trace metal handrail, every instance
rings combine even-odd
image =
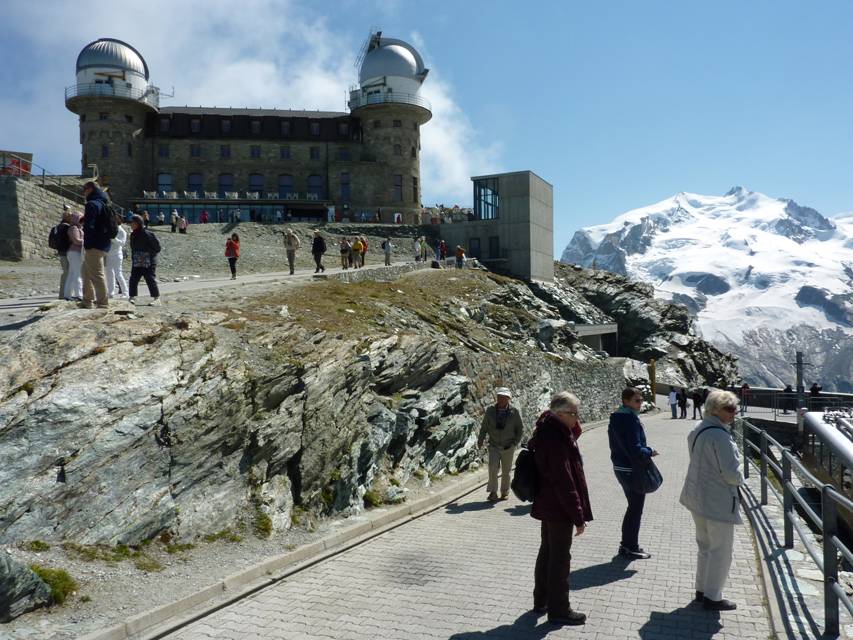
[[[838,506],[842,507],[853,513],[853,502],[830,485],[817,479],[791,451],[761,429],[739,418],[740,437],[744,460],[743,475],[747,480],[750,476],[750,464],[760,473],[760,505],[768,505],[768,469],[772,470],[782,485],[782,494],[770,487],[774,496],[783,505],[784,548],[791,549],[794,545],[794,532],[796,532],[809,555],[823,574],[824,598],[825,634],[832,636],[839,636],[839,602],[853,615],[853,601],[838,583],[838,567],[837,554],[840,553],[853,565],[853,553],[838,537]],[[804,427],[814,438],[818,438],[849,468],[853,468],[853,444],[831,426],[822,422],[817,414],[806,413]],[[821,515],[817,514],[799,493],[792,481],[794,470],[798,476],[821,491]],[[795,502],[800,505],[808,519],[821,532],[823,539],[822,549],[809,541],[807,533],[794,507]],[[771,444],[781,451],[782,461],[781,467],[768,455]],[[757,448],[748,438],[748,433],[757,434],[760,444]],[[749,454],[750,449],[759,452],[759,462],[753,461]]]
[[[66,104],[71,98],[92,96],[103,97],[115,97],[143,102],[155,108],[159,108],[159,89],[152,85],[147,86],[144,90],[113,83],[80,83],[65,88],[65,98]]]
[[[430,111],[432,111],[430,101],[417,94],[389,92],[366,94],[362,94],[358,91],[355,91],[350,94],[348,105],[351,110],[366,106],[380,104],[393,103],[408,104],[418,106]]]

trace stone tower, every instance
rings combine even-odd
[[[96,164],[101,186],[120,185],[115,189],[110,189],[110,196],[120,205],[127,206],[129,198],[141,196],[146,182],[146,146],[143,132],[147,114],[159,111],[159,89],[149,83],[149,70],[141,54],[129,44],[112,38],[101,38],[83,48],[76,61],[76,84],[65,89],[65,106],[79,116],[82,175],[91,175],[89,165]]]
[[[382,216],[385,221],[393,221],[393,213],[402,213],[405,222],[414,222],[421,210],[420,151],[420,127],[432,118],[430,103],[420,95],[420,88],[428,73],[420,54],[409,44],[400,40],[383,37],[381,31],[370,35],[364,49],[364,55],[359,68],[359,86],[350,90],[349,107],[352,115],[359,118],[364,152],[362,158],[370,168],[363,171],[370,178],[354,186],[353,198],[357,208],[369,208],[372,203],[392,203],[392,209],[383,206]]]

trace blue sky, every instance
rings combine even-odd
[[[432,72],[424,88],[434,105],[435,119],[424,127],[424,202],[471,203],[469,175],[501,170],[532,169],[555,186],[555,252],[557,256],[578,227],[606,222],[628,209],[646,205],[681,191],[720,195],[737,183],[776,197],[791,197],[828,215],[853,209],[851,151],[853,139],[853,85],[851,81],[853,2],[726,1],[702,2],[571,2],[347,0],[336,2],[268,0],[110,3],[100,1],[15,3],[5,7],[0,32],[0,147],[35,152],[37,162],[56,172],[74,172],[79,161],[76,120],[63,106],[62,87],[73,83],[74,60],[81,46],[100,36],[126,38],[146,56],[155,82],[168,91],[174,84],[177,97],[166,104],[188,104],[343,109],[345,87],[355,79],[354,56],[372,25],[388,34],[418,43]]]

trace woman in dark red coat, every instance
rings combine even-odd
[[[574,528],[577,536],[583,534],[587,522],[593,520],[581,456],[577,443],[581,431],[578,417],[580,400],[569,392],[560,392],[552,398],[549,409],[537,421],[535,431],[528,444],[533,451],[537,469],[538,490],[533,502],[532,516],[541,521],[541,543],[535,569],[534,610],[539,613],[547,612],[549,623],[579,625],[585,622],[587,616],[571,609],[569,598],[570,552]]]

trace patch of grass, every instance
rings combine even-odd
[[[253,525],[253,530],[256,536],[260,538],[269,538],[273,530],[272,522],[269,516],[259,508],[256,508],[255,511]]]
[[[159,572],[164,569],[163,565],[156,560],[147,556],[140,556],[135,559],[134,564],[138,570],[151,573],[152,572]]]
[[[415,477],[419,479],[423,479],[427,475],[425,471],[421,468],[417,468],[413,473],[414,477]]]
[[[203,540],[210,543],[222,540],[233,543],[241,542],[243,537],[230,529],[223,529],[221,531],[203,536]]]
[[[384,501],[380,493],[376,491],[371,489],[366,491],[363,498],[365,505],[369,507],[376,507],[382,505]]]
[[[84,603],[87,603],[91,601],[91,597],[87,595],[84,595],[80,597],[80,601]]]
[[[50,550],[50,545],[43,541],[39,540],[35,540],[28,542],[21,545],[23,549],[33,552],[44,552]]]
[[[32,381],[28,381],[22,385],[19,389],[26,392],[29,397],[34,393],[35,389],[35,385]]]
[[[173,554],[185,552],[194,548],[195,548],[195,545],[191,543],[174,543],[165,545],[165,549],[168,554]]]
[[[400,481],[395,477],[390,477],[389,480],[390,484],[397,487],[400,487],[401,485]]]
[[[297,545],[293,543],[287,543],[289,544],[285,544],[285,550],[290,551],[292,551],[296,549],[298,545]]]
[[[294,506],[291,512],[291,526],[299,526],[303,520],[305,515],[305,511],[300,507]]]
[[[31,564],[30,569],[36,574],[49,586],[54,603],[60,605],[64,603],[68,596],[77,589],[77,583],[65,570],[49,568],[36,564]]]
[[[335,500],[333,491],[327,487],[321,491],[321,499],[325,506],[330,509],[333,504]]]

